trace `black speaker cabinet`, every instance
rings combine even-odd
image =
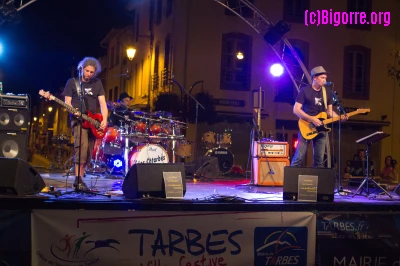
[[[0,172],[2,173],[0,176],[0,194],[8,194],[21,196],[37,194],[45,187],[45,183],[40,175],[35,168],[25,161],[16,158],[12,159],[8,158],[0,158]]]
[[[335,173],[335,170],[332,168],[321,168],[303,167],[299,167],[286,166],[284,169],[283,199],[286,200],[297,200],[298,196],[298,181],[299,175],[307,175],[318,176],[317,197],[317,201],[325,201],[332,202],[334,199]]]
[[[0,131],[0,157],[10,158],[18,158],[23,160],[27,160],[27,151],[28,133],[26,132],[12,132]]]
[[[28,109],[22,108],[12,108],[0,107],[0,130],[3,131],[8,131],[27,132],[28,130],[28,124],[30,113]]]
[[[144,163],[142,164],[134,164],[129,170],[126,176],[122,186],[122,190],[126,198],[133,199],[145,197],[155,197],[166,198],[165,185],[163,176],[163,172],[179,172],[181,173],[183,189],[183,196],[186,192],[185,168],[183,163],[159,163],[152,164]]]

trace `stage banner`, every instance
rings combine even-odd
[[[350,214],[342,213],[317,213],[317,243],[318,265],[328,266],[332,265],[339,266],[400,266],[400,214],[394,213],[390,214],[386,213],[354,213]]]
[[[57,210],[34,210],[32,214],[32,265],[86,265],[173,266],[218,266],[235,265],[239,266],[262,265],[315,265],[316,214],[306,212],[169,212],[147,211],[101,211]]]
[[[9,210],[0,210],[0,266],[4,266],[31,265],[31,211]]]

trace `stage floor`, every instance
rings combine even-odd
[[[369,187],[369,196],[363,190],[353,197],[354,193],[357,189],[356,185],[349,186],[346,182],[342,182],[343,189],[353,193],[334,193],[334,202],[304,202],[283,200],[283,187],[268,187],[251,185],[250,180],[243,177],[222,177],[212,180],[201,180],[197,181],[186,177],[186,193],[183,199],[146,198],[140,199],[128,199],[124,197],[121,187],[124,180],[123,176],[109,175],[88,175],[82,179],[93,191],[103,194],[95,196],[87,194],[75,193],[64,195],[56,195],[67,191],[72,191],[72,185],[74,181],[74,176],[67,177],[62,173],[40,172],[46,184],[46,189],[54,186],[54,192],[44,192],[30,196],[10,196],[0,195],[0,202],[3,209],[52,208],[80,209],[149,210],[185,210],[189,211],[196,210],[245,211],[316,211],[320,210],[345,211],[400,211],[400,197],[392,191],[387,191],[393,196],[391,198],[378,189]]]

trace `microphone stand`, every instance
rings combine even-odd
[[[181,90],[182,91],[188,95],[196,104],[196,108],[195,125],[195,129],[194,146],[193,151],[194,157],[197,157],[196,153],[197,143],[197,133],[198,115],[198,108],[199,106],[205,110],[205,107],[198,102],[189,92],[185,89],[173,78],[172,77],[172,82],[177,84]],[[173,140],[173,158],[175,158],[175,148],[174,141],[176,140]]]
[[[337,193],[346,192],[348,191],[344,191],[341,184],[341,116],[342,114],[346,116],[347,114],[341,104],[337,96],[335,91],[333,91],[334,86],[332,86],[333,99],[337,104],[337,109],[339,113],[338,136],[338,144],[339,142],[338,149],[338,170],[339,168],[338,175],[338,182]]]

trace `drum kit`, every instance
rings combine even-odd
[[[120,108],[115,104],[108,104],[108,108],[112,110],[112,115],[119,125],[114,125],[109,127],[103,139],[96,141],[92,154],[92,162],[94,169],[102,169],[110,173],[121,173],[126,174],[133,165],[139,163],[175,163],[177,157],[185,158],[190,157],[192,152],[191,145],[185,138],[183,131],[186,127],[186,123],[173,119],[171,113],[163,111],[149,112],[138,111],[127,108]]]
[[[212,156],[217,158],[221,174],[226,174],[230,172],[234,164],[234,156],[232,152],[227,149],[232,146],[231,135],[232,130],[226,129],[224,133],[220,134],[210,131],[204,133],[202,137],[203,148],[207,149],[206,150],[205,156]]]

